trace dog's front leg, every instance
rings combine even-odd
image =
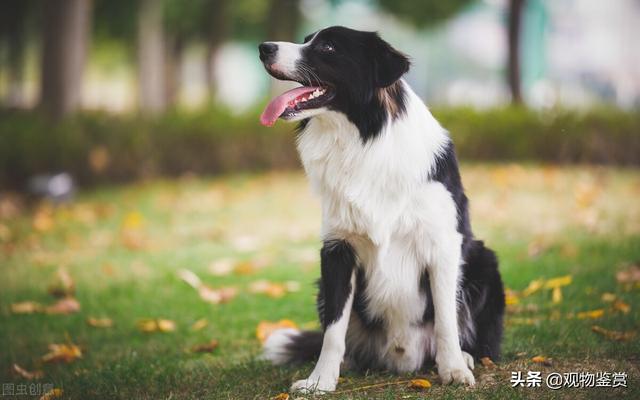
[[[458,277],[461,261],[461,237],[457,232],[434,246],[434,257],[429,268],[430,279],[435,315],[434,327],[436,339],[436,362],[439,375],[444,383],[461,383],[474,386],[475,380],[461,349],[459,335],[457,317],[457,291]]]
[[[345,351],[345,339],[352,308],[355,286],[355,275],[354,270],[356,259],[353,248],[345,241],[330,240],[325,242],[321,252],[321,283],[322,302],[320,306],[320,316],[324,332],[322,349],[317,363],[312,373],[307,379],[296,381],[292,386],[292,390],[297,391],[310,392],[335,391]]]

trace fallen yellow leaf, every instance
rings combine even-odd
[[[205,319],[203,318],[196,321],[192,324],[191,329],[193,331],[197,331],[201,330],[208,325],[208,321]]]
[[[607,302],[612,302],[616,300],[616,298],[615,294],[606,292],[602,294],[601,299],[602,301]]]
[[[88,317],[86,321],[89,326],[97,328],[108,328],[113,326],[113,322],[111,319],[107,318],[98,318]]]
[[[43,371],[38,370],[31,372],[26,370],[22,368],[17,364],[13,364],[13,369],[15,373],[28,380],[39,379],[43,377],[44,375]]]
[[[62,362],[69,363],[77,359],[82,357],[82,352],[80,348],[76,345],[72,344],[51,344],[48,346],[50,351],[42,357],[42,362]]]
[[[249,261],[245,261],[237,264],[235,266],[233,270],[235,274],[242,275],[249,275],[255,273],[257,269],[255,265],[251,262]]]
[[[590,327],[592,331],[603,336],[608,339],[616,341],[627,341],[633,339],[636,335],[636,331],[623,331],[625,332],[618,331],[614,331],[606,329],[596,325]]]
[[[431,382],[426,379],[414,379],[410,381],[409,387],[415,389],[423,390],[431,387]]]
[[[261,321],[258,325],[256,331],[256,336],[262,344],[264,343],[270,334],[275,331],[280,329],[291,328],[297,328],[297,326],[292,320],[284,319],[277,322]]]
[[[174,331],[176,327],[174,322],[170,320],[164,319],[145,319],[138,321],[138,327],[141,331],[146,333],[161,332],[170,332]]]
[[[271,400],[288,400],[290,397],[288,393],[281,393],[271,398]]]
[[[496,366],[495,364],[490,357],[482,357],[480,360],[482,365],[486,368],[491,369],[496,368]]]
[[[593,310],[581,312],[577,312],[576,317],[579,319],[596,319],[600,318],[604,316],[604,310],[602,309],[595,309],[597,310]]]
[[[557,304],[561,302],[562,302],[562,290],[560,286],[555,286],[557,287],[553,287],[552,292],[552,303]]]
[[[133,211],[128,213],[125,217],[123,221],[122,227],[126,230],[139,228],[142,225],[143,221],[143,215],[136,211]]]
[[[565,275],[567,276],[563,276],[555,278],[550,279],[546,281],[544,287],[548,289],[552,289],[558,287],[566,286],[572,283],[572,276],[570,275]]]
[[[219,345],[219,344],[218,340],[214,339],[213,339],[207,343],[196,345],[191,348],[191,351],[194,352],[198,353],[205,352],[213,352]]]
[[[522,292],[522,296],[525,297],[529,296],[541,289],[543,288],[544,284],[544,280],[542,279],[538,279],[530,282],[528,286]]]
[[[49,400],[62,397],[63,393],[63,390],[58,388],[54,388],[43,394],[39,399],[40,400]]]
[[[10,307],[12,313],[17,314],[30,314],[40,312],[45,308],[41,304],[36,302],[30,301],[24,301],[26,302],[13,303]]]
[[[505,301],[506,305],[514,305],[519,303],[519,300],[516,294],[513,290],[507,288],[505,291]]]

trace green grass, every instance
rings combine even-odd
[[[313,367],[276,368],[255,359],[261,348],[255,332],[259,321],[288,318],[305,327],[317,327],[314,305],[314,280],[318,277],[319,208],[300,173],[277,173],[262,175],[236,175],[210,180],[188,178],[101,189],[81,194],[74,204],[53,209],[43,204],[15,209],[8,200],[0,201],[0,383],[30,383],[10,372],[14,362],[29,370],[43,369],[44,377],[37,381],[64,389],[64,398],[96,398],[151,399],[168,398],[265,399],[286,391],[293,380],[303,378]],[[571,275],[574,281],[563,289],[563,302],[553,305],[548,289],[525,298],[507,316],[502,361],[495,370],[476,366],[477,388],[443,387],[434,371],[404,376],[376,373],[345,372],[336,394],[325,396],[332,399],[465,398],[640,398],[640,343],[638,338],[624,342],[610,341],[590,331],[593,323],[618,332],[639,330],[640,292],[637,286],[616,283],[615,273],[640,260],[640,170],[577,167],[567,168],[486,164],[464,166],[463,175],[472,203],[472,216],[476,234],[498,252],[505,286],[520,292],[534,279]],[[509,387],[510,372],[515,371],[626,371],[629,388],[564,389],[559,391]],[[49,304],[55,300],[46,292],[60,267],[66,268],[74,279],[81,312],[69,315],[11,314],[10,304],[28,300]],[[209,286],[236,286],[240,294],[227,304],[213,305],[200,300],[197,292],[177,277],[178,269],[191,269]],[[249,284],[258,279],[301,282],[301,290],[278,299],[248,292]],[[71,364],[42,364],[49,343],[78,343],[84,356]],[[224,258],[233,263],[248,262],[256,267],[254,274],[213,276],[209,265]],[[142,318],[165,318],[175,321],[177,330],[169,333],[141,333],[135,324]],[[405,384],[365,387],[404,380],[424,376],[434,384],[425,392],[415,392]],[[600,296],[606,292],[613,293],[632,307],[628,314],[614,311]],[[187,349],[214,338],[220,342],[213,354],[194,354]],[[86,325],[88,317],[111,317],[115,326],[102,330]],[[605,308],[605,316],[596,320],[571,318],[576,312]],[[551,367],[535,364],[529,360],[539,354],[552,359]],[[202,317],[210,323],[201,331],[192,331],[189,326]]]

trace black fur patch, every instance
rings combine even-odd
[[[343,240],[331,240],[325,242],[321,251],[321,278],[319,284],[319,290],[317,304],[320,320],[324,329],[341,318],[345,304],[352,289],[350,282],[353,270],[356,264],[356,258],[355,253],[351,245],[347,242]]]
[[[450,140],[444,150],[436,159],[436,163],[434,169],[431,174],[431,180],[439,182],[449,191],[456,205],[458,222],[457,231],[463,235],[462,256],[465,260],[469,245],[473,238],[468,209],[468,200],[465,194],[460,175],[454,145]]]
[[[358,316],[365,328],[369,330],[379,330],[383,328],[383,321],[379,318],[375,318],[373,319],[369,317],[366,311],[367,303],[365,296],[366,284],[366,280],[364,270],[358,269],[356,272],[356,288],[354,296],[353,309],[354,313]]]
[[[301,62],[305,67],[311,69],[323,85],[329,86],[336,96],[327,106],[329,109],[341,112],[358,128],[362,139],[365,143],[373,138],[377,137],[388,118],[400,115],[405,111],[405,93],[402,87],[394,84],[408,71],[410,64],[408,58],[379,37],[375,32],[358,31],[339,26],[334,26],[307,37],[305,41],[312,41],[304,48]],[[330,54],[321,50],[329,42],[334,49]]]
[[[321,351],[323,340],[323,336],[322,332],[316,331],[303,331],[291,338],[292,340],[285,346],[286,353],[288,357],[287,360],[290,363],[302,363],[312,361],[316,361],[319,357]]]

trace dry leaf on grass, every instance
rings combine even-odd
[[[480,360],[482,365],[486,368],[489,369],[493,369],[497,367],[490,357],[482,357]]]
[[[44,311],[48,314],[70,314],[74,313],[79,312],[81,307],[79,302],[74,298],[69,297],[61,299],[52,305],[46,307]]]
[[[617,282],[625,284],[629,283],[640,282],[640,266],[634,264],[630,266],[625,270],[616,272],[616,278]]]
[[[214,304],[218,304],[225,303],[231,300],[236,296],[238,292],[237,288],[231,287],[223,287],[214,289],[206,285],[201,285],[198,290],[198,292],[202,300]]]
[[[98,318],[91,317],[87,318],[86,322],[89,326],[97,328],[108,328],[113,326],[113,321],[109,318]]]
[[[505,291],[505,301],[506,305],[514,305],[519,303],[519,300],[517,296],[516,292],[508,288]]]
[[[82,357],[82,352],[80,348],[76,345],[72,344],[51,344],[47,347],[49,348],[49,353],[45,354],[42,358],[42,362],[62,362],[69,363],[77,359]]]
[[[297,328],[297,325],[291,320],[284,319],[277,322],[261,321],[258,325],[256,329],[256,336],[262,344],[264,343],[270,334],[275,331],[280,329],[291,328]]]
[[[414,379],[410,381],[409,386],[410,388],[415,389],[422,390],[427,389],[431,387],[431,382],[426,379]]]
[[[208,321],[205,319],[203,318],[198,320],[193,323],[190,329],[193,331],[197,331],[201,330],[208,325]]]
[[[141,319],[137,324],[139,330],[146,333],[163,332],[171,332],[175,331],[176,327],[175,322],[165,319]]]
[[[256,272],[257,268],[256,267],[252,262],[248,261],[244,261],[235,265],[235,266],[233,270],[234,273],[240,275],[250,275]]]
[[[238,290],[233,287],[224,287],[215,289],[203,284],[200,278],[192,271],[185,269],[178,270],[178,276],[184,281],[192,287],[197,290],[202,300],[214,304],[218,304],[227,302],[234,298],[238,294]]]
[[[598,319],[604,316],[604,309],[595,309],[597,310],[593,310],[581,312],[577,312],[576,317],[579,319]]]
[[[25,301],[23,302],[15,303],[11,304],[10,308],[12,313],[17,314],[30,314],[40,312],[45,308],[39,303],[31,301]]]
[[[601,299],[602,301],[607,302],[611,302],[615,301],[617,297],[616,296],[615,294],[607,292],[606,292],[602,294]]]
[[[539,355],[531,358],[531,360],[532,362],[542,364],[546,366],[551,366],[552,364],[552,359],[541,355]]]
[[[298,282],[292,281],[285,282],[284,284],[271,282],[267,280],[259,280],[251,283],[249,287],[249,292],[257,294],[264,294],[270,297],[275,298],[279,298],[290,292],[294,292],[299,290],[300,286]]]
[[[61,398],[63,394],[63,390],[58,388],[55,388],[48,391],[42,395],[39,399],[40,400],[49,400],[59,398]]]
[[[619,311],[625,314],[627,314],[630,312],[631,306],[621,300],[615,300],[612,306],[614,310]]]
[[[538,279],[530,282],[528,286],[522,291],[521,296],[525,297],[529,296],[543,288],[544,284],[544,279]]]
[[[559,286],[552,288],[552,303],[555,304],[562,302],[562,298],[563,298],[562,294],[562,290],[560,286]]]
[[[289,400],[290,397],[288,393],[281,393],[271,398],[271,400]]]
[[[38,370],[31,372],[26,370],[22,368],[17,364],[13,363],[13,371],[20,376],[28,380],[39,379],[43,377],[44,375],[43,371],[39,370]]]
[[[219,344],[218,340],[214,339],[212,339],[212,340],[206,343],[196,345],[191,348],[191,352],[198,353],[210,353],[214,351],[219,345]]]
[[[595,325],[590,328],[595,333],[601,335],[610,340],[619,341],[627,341],[633,339],[636,335],[636,331],[615,331],[606,329],[601,327],[597,325]]]
[[[552,289],[556,287],[561,287],[566,286],[572,283],[572,276],[570,275],[567,275],[558,277],[550,279],[549,279],[545,282],[544,287],[548,289]]]

